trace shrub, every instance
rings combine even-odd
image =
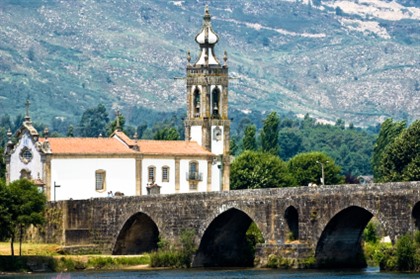
[[[194,239],[195,233],[193,230],[185,230],[181,232],[179,240],[180,244],[176,247],[172,247],[166,240],[161,239],[158,244],[159,250],[150,254],[150,266],[153,267],[190,267],[191,265],[193,255],[195,254],[197,249],[195,243]]]
[[[413,239],[408,235],[404,235],[397,241],[396,248],[397,266],[399,271],[411,271],[415,269],[415,255],[416,251]]]

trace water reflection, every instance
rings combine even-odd
[[[319,279],[323,278],[332,279],[382,279],[419,278],[419,274],[384,273],[380,273],[378,268],[368,268],[361,270],[304,270],[293,270],[289,271],[285,270],[259,269],[194,269],[172,270],[153,270],[131,271],[84,272],[62,273],[40,274],[12,275],[1,276],[1,278],[37,278],[60,279],[93,278],[158,278],[163,279],[176,278],[200,278],[204,279],[208,278],[233,279],[253,278],[275,279],[279,278],[284,279],[295,279],[302,278],[307,279],[311,278]]]

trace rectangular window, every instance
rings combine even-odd
[[[169,167],[165,166],[163,167],[162,168],[162,182],[169,182]]]
[[[95,173],[95,187],[96,191],[104,191],[105,189],[105,184],[106,174],[105,170],[97,170]]]
[[[148,181],[151,182],[155,182],[155,167],[149,167],[148,170]]]

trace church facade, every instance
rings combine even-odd
[[[228,118],[228,72],[226,52],[223,58],[224,63],[220,63],[214,52],[214,48],[219,39],[211,25],[211,17],[206,6],[202,27],[195,39],[201,49],[196,62],[192,63],[190,53],[188,52],[186,72],[187,94],[187,116],[185,120],[185,141],[170,141],[140,140],[129,138],[118,126],[109,138],[49,138],[47,129],[41,137],[33,126],[29,113],[29,102],[26,106],[26,115],[21,127],[16,133],[17,143],[12,143],[12,132],[8,132],[9,140],[5,149],[6,169],[6,183],[22,178],[32,179],[46,195],[48,200],[84,199],[114,195],[127,195],[168,194],[194,192],[223,191],[229,190],[229,175],[230,171],[229,140],[230,122]]]

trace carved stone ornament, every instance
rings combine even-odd
[[[216,127],[213,132],[213,139],[217,141],[220,141],[222,138],[222,129],[221,131],[220,127]]]
[[[27,164],[33,159],[33,155],[32,150],[27,147],[23,147],[19,155],[20,159],[23,163]]]

